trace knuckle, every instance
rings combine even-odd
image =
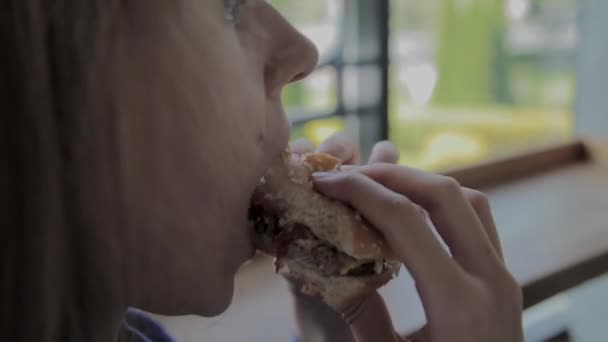
[[[469,201],[474,208],[484,210],[489,210],[490,208],[490,202],[488,198],[485,194],[480,191],[471,189],[467,189],[466,194],[466,196]]]
[[[364,167],[364,174],[372,178],[378,182],[383,183],[389,175],[390,171],[389,167],[392,165],[383,161],[379,161],[368,165]]]
[[[357,172],[351,171],[349,172],[345,172],[337,181],[338,185],[343,186],[351,186],[360,182],[360,180],[361,174],[360,176]]]
[[[420,228],[424,226],[424,215],[419,206],[412,202],[406,197],[398,194],[394,194],[387,198],[387,202],[383,205],[387,222],[391,222],[390,226],[399,227],[403,227],[403,222],[408,222],[407,230],[412,230]],[[395,231],[403,232],[402,228]]]
[[[386,204],[387,208],[391,211],[399,212],[407,215],[410,214],[417,213],[418,211],[417,207],[408,199],[401,195],[397,195],[392,196],[388,199]]]
[[[455,192],[461,192],[462,188],[459,182],[454,178],[446,176],[440,176],[437,182],[437,186],[444,191],[452,193]]]
[[[459,182],[455,179],[451,177],[443,176],[437,176],[432,189],[436,195],[435,204],[440,204],[438,203],[444,202],[448,199],[452,199],[456,197],[461,197],[463,192],[462,188]]]
[[[504,270],[497,278],[497,281],[495,282],[496,286],[497,297],[508,302],[512,302],[520,306],[523,300],[523,296],[522,291],[520,286],[513,276],[508,271]]]
[[[382,161],[383,162],[375,163],[373,166],[373,167],[377,172],[380,176],[383,176],[390,172],[395,165],[393,164]]]

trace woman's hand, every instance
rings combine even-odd
[[[318,298],[300,293],[300,285],[291,280],[287,280],[294,300],[294,316],[299,332],[299,341],[317,341],[350,342],[354,341],[350,328],[339,314]],[[310,141],[303,139],[298,140],[291,144],[291,152],[298,154],[313,152],[321,152],[330,154],[344,161],[344,165],[357,165],[360,161],[358,148],[348,136],[343,133],[337,133],[323,142],[320,146],[316,147]],[[380,142],[374,147],[369,159],[368,163],[395,163],[399,156],[398,150],[391,144],[387,142]],[[376,291],[369,295],[380,299],[379,306],[374,305],[368,305],[374,312],[383,310],[384,304]],[[388,314],[383,319],[391,323]],[[393,330],[391,325],[386,331]]]
[[[422,330],[410,337],[412,341],[437,342],[472,342],[476,341],[513,342],[523,341],[521,319],[522,301],[520,288],[505,267],[497,232],[486,197],[479,192],[461,187],[454,179],[391,164],[376,163],[336,174],[326,173],[316,174],[314,178],[316,189],[328,196],[347,203],[359,210],[384,236],[392,252],[406,267],[413,277],[426,314],[428,323]],[[351,327],[351,331],[357,341],[400,341],[393,328],[381,297],[375,292],[341,312],[343,317]],[[432,232],[432,224],[449,249],[449,254]]]

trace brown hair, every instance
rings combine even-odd
[[[109,300],[111,290],[95,287],[94,268],[89,262],[86,241],[92,238],[90,226],[116,224],[119,219],[120,201],[104,201],[104,197],[120,199],[117,174],[119,169],[115,135],[113,105],[108,91],[111,81],[104,75],[102,62],[111,47],[112,33],[110,21],[121,3],[107,0],[6,0],[0,10],[0,175],[0,302],[1,309],[0,330],[7,341],[57,340],[66,341],[88,341],[86,322],[80,317],[95,317],[95,301]]]

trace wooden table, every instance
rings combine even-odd
[[[608,272],[608,150],[602,143],[591,141],[579,141],[574,143],[535,152],[515,158],[491,162],[470,168],[448,172],[464,185],[480,189],[487,193],[490,199],[501,238],[507,264],[523,287],[526,308],[592,278]],[[271,260],[259,259],[244,267],[238,276],[234,304],[224,315],[211,319],[189,318],[165,319],[181,340],[230,341],[289,341],[292,331],[289,296],[281,279],[272,274]],[[387,301],[397,328],[402,331],[409,331],[423,324],[425,319],[411,279],[405,271],[399,277],[381,290]]]
[[[450,173],[465,185],[482,189],[490,198],[509,267],[523,286],[526,308],[555,294],[608,271],[608,148],[602,143],[588,140],[531,153],[522,157],[490,163],[476,167]]]

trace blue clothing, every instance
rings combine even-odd
[[[123,320],[119,340],[121,342],[176,342],[176,340],[155,320],[146,314],[135,309],[128,309]],[[298,338],[294,337],[291,342],[298,342]]]
[[[155,320],[146,314],[135,309],[128,309],[123,320],[119,340],[121,342],[175,342],[175,339]]]

